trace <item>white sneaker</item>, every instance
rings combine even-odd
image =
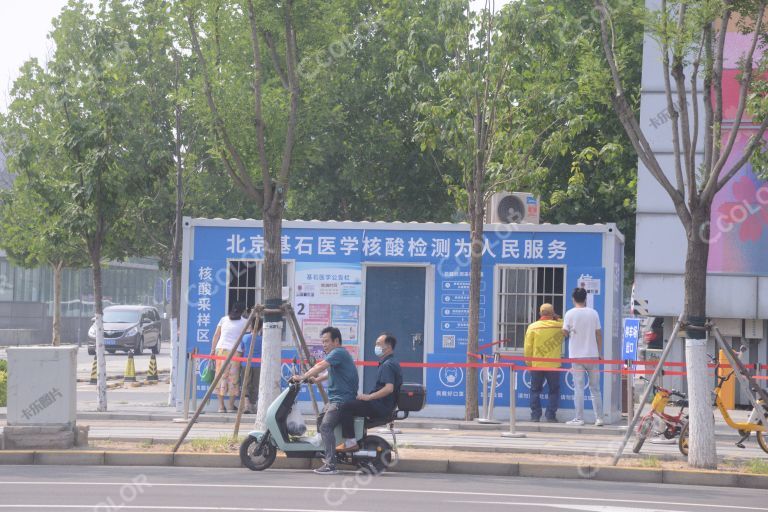
[[[580,419],[576,418],[573,419],[565,423],[566,425],[577,426],[582,426],[584,425],[584,421]]]
[[[604,426],[604,422],[601,418],[597,418],[595,421],[595,426],[600,427]]]

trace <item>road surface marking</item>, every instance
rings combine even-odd
[[[617,499],[563,496],[501,493],[454,491],[426,490],[420,489],[396,489],[376,488],[361,486],[338,486],[333,484],[324,486],[294,486],[239,484],[153,483],[149,481],[143,485],[150,487],[172,487],[201,489],[206,488],[222,488],[252,490],[259,489],[268,489],[289,491],[296,490],[308,490],[325,491],[329,490],[380,493],[419,494],[438,495],[495,497],[513,499],[517,498],[540,499],[550,500],[554,499],[593,502],[627,503],[634,504],[695,507],[734,510],[747,510],[768,512],[768,508],[760,507],[710,504],[704,503]],[[31,485],[40,487],[60,485],[79,486],[123,486],[131,482],[95,482],[91,481],[75,482],[29,481],[0,481],[0,485],[16,486],[21,485]]]
[[[597,505],[554,504],[546,504],[534,502],[500,502],[478,501],[451,501],[451,503],[459,503],[485,505],[528,506],[533,506],[589,512],[684,512],[686,511],[676,510],[652,508],[653,509],[645,508],[624,507]]]
[[[121,505],[116,505],[117,509],[146,510],[190,510],[236,512],[335,512],[337,509],[306,509],[284,508],[259,508],[237,507],[220,507],[212,506],[208,507],[184,506],[133,505]],[[98,510],[103,506],[99,505],[41,505],[37,504],[33,505],[25,504],[14,505],[10,504],[0,504],[0,509],[9,508],[55,509],[75,509]],[[364,512],[362,511],[344,511],[347,512]],[[103,507],[109,507],[106,503]],[[106,509],[111,511],[111,507]]]

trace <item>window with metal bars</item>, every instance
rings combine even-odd
[[[263,260],[229,260],[229,276],[227,288],[227,312],[232,304],[239,301],[244,303],[247,310],[257,304],[263,304],[263,296],[264,288],[262,271],[263,265]],[[282,275],[283,287],[287,287],[289,291],[289,301],[293,296],[290,271],[292,266],[290,262],[284,262]],[[286,323],[283,323],[283,341],[288,341]]]
[[[262,270],[263,264],[263,260],[230,260],[229,265],[228,296],[227,309],[236,302],[242,302],[246,305],[246,309],[249,309],[256,304],[263,304],[263,294],[264,288]],[[289,287],[289,277],[290,263],[284,261],[282,275],[283,287]]]
[[[544,303],[551,303],[557,315],[563,316],[565,301],[565,267],[500,267],[498,273],[497,294],[497,325],[498,339],[507,341],[500,345],[501,350],[523,351],[525,333],[528,325],[537,319],[540,305]]]

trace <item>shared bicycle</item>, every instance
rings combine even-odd
[[[728,426],[738,431],[740,437],[735,443],[738,448],[745,448],[744,443],[754,431],[759,446],[768,454],[768,442],[764,434],[768,420],[768,410],[759,392],[756,400],[758,407],[754,408],[746,422],[737,422],[732,419],[720,395],[723,386],[734,374],[735,369],[723,375],[717,375],[721,365],[717,357],[709,355],[710,360],[714,363],[717,383],[714,389],[714,403]],[[689,437],[689,429],[687,423],[680,433],[678,445],[680,450],[684,455],[688,455]]]
[[[652,432],[656,435],[671,439],[681,434],[682,431],[687,429],[688,417],[686,410],[688,406],[687,396],[680,391],[670,390],[655,385],[653,386],[654,396],[650,411],[643,416],[638,423],[636,431],[636,439],[633,449],[633,453],[639,453],[645,441]],[[668,414],[665,409],[669,405],[679,407],[676,414]],[[639,379],[649,382],[643,376]]]

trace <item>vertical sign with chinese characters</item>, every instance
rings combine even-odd
[[[640,327],[640,319],[632,318],[625,318],[623,322],[622,349],[622,359],[633,361],[637,359],[637,355]]]

